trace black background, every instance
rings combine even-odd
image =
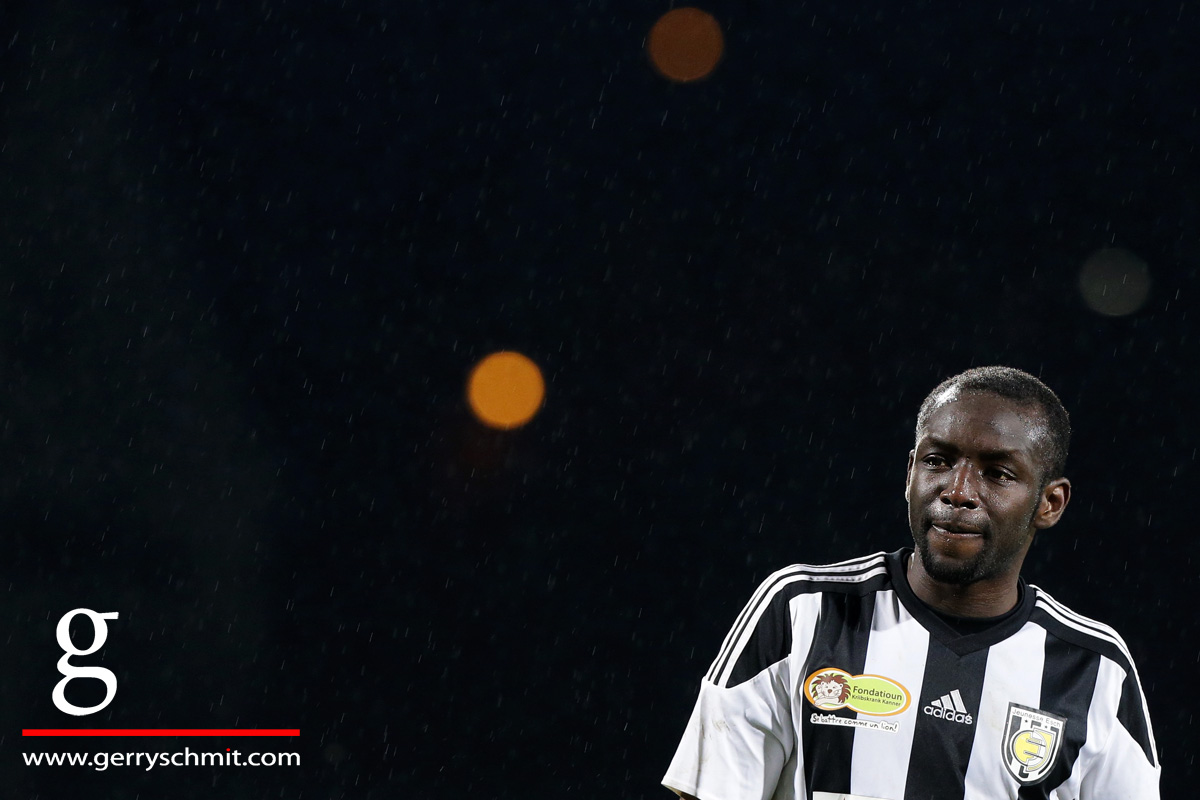
[[[1192,323],[1200,246],[1196,10],[1174,3],[965,4],[720,2],[707,6],[726,32],[725,59],[707,81],[672,85],[648,66],[643,40],[666,5],[626,2],[93,2],[4,3],[0,12],[0,395],[4,528],[0,780],[12,797],[669,797],[659,784],[710,658],[757,581],[785,563],[838,560],[907,543],[902,477],[917,405],[938,380],[972,365],[1008,363],[1044,377],[1073,413],[1073,502],[1062,524],[1038,539],[1025,575],[1068,604],[1121,630],[1139,663],[1164,764],[1163,796],[1181,796],[1194,778],[1193,685],[1200,646],[1194,619],[1197,351]],[[23,767],[21,728],[78,727],[300,727],[302,737],[258,746],[303,754],[301,769],[56,769]],[[118,699],[98,716],[70,719],[53,708],[57,619],[77,606],[121,613],[97,662],[118,673]],[[462,399],[465,375],[481,356],[515,348],[539,363],[549,383],[545,407],[529,426],[504,434],[481,428]],[[1128,248],[1149,264],[1153,290],[1138,313],[1113,319],[1088,311],[1077,286],[1083,260],[1101,246]],[[112,750],[207,749],[204,742],[130,740]]]

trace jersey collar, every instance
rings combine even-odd
[[[1015,609],[998,618],[995,624],[980,631],[964,635],[958,632],[936,612],[917,597],[909,584],[905,567],[912,552],[912,548],[903,548],[895,552],[887,554],[886,561],[892,584],[901,603],[918,622],[935,638],[953,652],[960,656],[987,648],[1013,635],[1026,624],[1034,608],[1035,594],[1025,582],[1023,578],[1019,578],[1019,600]]]

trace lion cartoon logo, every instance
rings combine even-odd
[[[848,680],[844,675],[832,671],[816,675],[809,684],[809,695],[816,706],[825,709],[831,709],[843,707],[850,696],[850,688]]]

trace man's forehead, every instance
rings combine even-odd
[[[987,392],[962,393],[957,387],[950,387],[937,396],[921,434],[945,436],[952,432],[979,434],[989,432],[1018,448],[1024,445],[1039,446],[1049,438],[1049,427],[1040,408],[1034,404],[1026,404]]]

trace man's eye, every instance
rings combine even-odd
[[[947,463],[944,457],[937,455],[929,455],[924,458],[923,461],[927,466],[934,467],[938,467],[943,466]]]

